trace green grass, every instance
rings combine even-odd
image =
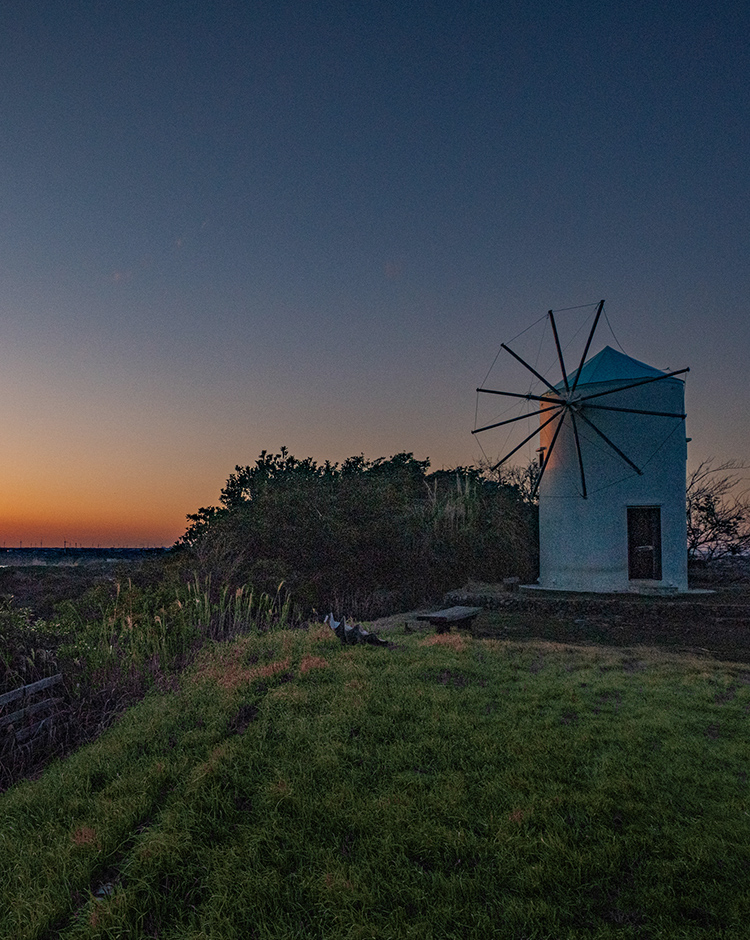
[[[326,627],[307,630],[278,630],[206,649],[173,693],[152,693],[96,742],[0,797],[0,937],[5,938],[313,938],[748,938],[750,917],[750,675],[741,667],[655,651],[398,634],[395,649],[339,646]]]

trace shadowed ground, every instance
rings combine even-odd
[[[446,595],[445,606],[462,603],[486,608],[473,623],[473,635],[477,637],[519,640],[540,639],[559,643],[604,645],[618,647],[650,646],[707,656],[719,660],[750,663],[750,584],[738,584],[719,587],[712,593],[683,595],[669,598],[632,595],[607,595],[537,592],[530,594],[504,592],[501,585],[475,584]],[[422,610],[375,621],[371,628],[377,633],[406,623],[414,630],[434,629],[414,619]]]

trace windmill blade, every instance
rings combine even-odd
[[[558,409],[551,417],[537,428],[516,447],[512,450],[501,460],[492,467],[491,466],[491,471],[495,470],[508,460],[514,454],[545,427],[561,414],[564,409]]]
[[[593,429],[618,455],[640,475],[644,475],[641,469],[631,460],[598,428],[579,410],[577,415]]]
[[[550,409],[546,408],[534,412],[522,415],[485,426],[471,431],[472,434],[476,434],[484,431],[502,426],[528,418],[537,416],[542,414],[546,414]]]
[[[537,492],[552,454],[556,442],[564,421],[568,409],[563,409],[563,413],[556,428],[551,442],[544,460],[538,477],[531,492],[531,498],[533,499]]]
[[[588,351],[591,343],[603,309],[605,301],[601,300],[598,306],[593,324],[578,368],[571,392],[571,394],[575,392]]]
[[[503,396],[543,402],[549,402],[558,403],[550,399],[548,395],[543,396],[502,391],[482,388],[476,388],[477,393],[495,394]],[[554,392],[558,397],[559,404],[564,404],[564,399],[559,396],[559,392]]]
[[[637,387],[689,372],[690,368],[685,368],[653,377],[636,381],[623,386],[583,396],[576,401],[580,403],[596,398]]]
[[[568,381],[561,347],[555,321],[553,311],[551,310],[547,312],[551,325],[558,356],[566,391],[570,391],[570,387]]]
[[[519,362],[523,365],[534,375],[540,380],[555,394],[559,395],[559,391],[552,386],[549,381],[506,345],[501,343],[501,347],[509,353]]]
[[[660,416],[685,419],[687,414],[639,409],[625,408],[612,406],[590,405],[588,403],[584,406],[588,409],[592,409],[637,414]]]
[[[583,460],[577,425],[575,412],[571,409],[570,414],[571,414],[572,424],[581,477],[582,495],[583,499],[587,499],[587,493]]]

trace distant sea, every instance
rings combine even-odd
[[[158,557],[168,552],[169,548],[162,547],[152,548],[128,548],[48,547],[50,548],[39,547],[35,548],[0,548],[0,567],[23,566],[80,565],[125,562]]]

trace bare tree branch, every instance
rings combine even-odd
[[[536,486],[541,470],[538,460],[532,459],[524,466],[511,464],[498,466],[488,459],[479,461],[477,466],[485,477],[503,485],[515,488],[525,503],[532,504],[538,504],[538,496],[536,492]]]
[[[747,483],[748,466],[745,462],[732,460],[716,465],[714,458],[708,458],[700,463],[688,476],[686,494],[687,527],[688,531],[688,557],[692,560],[714,561],[725,557],[742,555],[750,551],[750,499],[747,485],[740,491],[740,486]]]

